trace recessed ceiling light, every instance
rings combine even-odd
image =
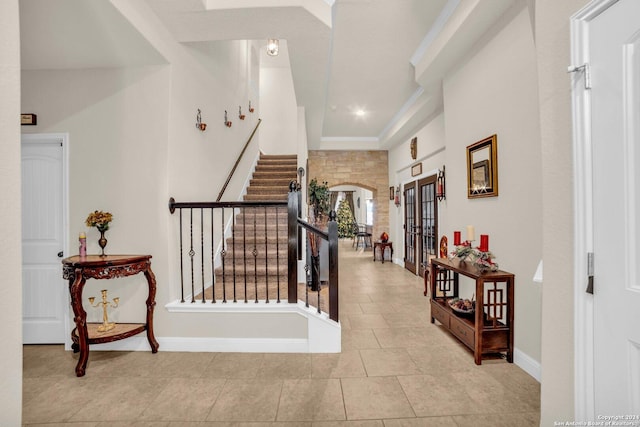
[[[359,117],[362,117],[366,115],[364,114],[366,114],[364,110],[360,109],[359,109],[355,111],[355,115]]]

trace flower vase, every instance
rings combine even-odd
[[[108,241],[107,240],[105,237],[105,234],[106,230],[98,228],[98,230],[100,233],[100,238],[98,242],[100,247],[101,247],[101,255],[99,256],[105,256],[104,248],[106,247]]]

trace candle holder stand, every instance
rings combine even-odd
[[[119,306],[119,297],[114,297],[111,303],[107,301],[107,289],[101,291],[102,297],[102,301],[94,305],[95,297],[88,297],[91,307],[97,307],[102,306],[103,310],[103,321],[102,325],[97,328],[97,332],[106,332],[111,330],[115,328],[116,323],[114,322],[109,323],[107,309],[109,307],[115,308]]]

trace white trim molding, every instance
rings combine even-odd
[[[540,383],[541,381],[541,366],[540,362],[534,359],[528,355],[517,348],[514,348],[514,363],[526,372]]]
[[[575,356],[574,375],[574,408],[575,420],[592,420],[595,416],[594,372],[594,341],[593,296],[585,292],[587,281],[587,254],[593,251],[593,210],[591,120],[591,106],[590,91],[585,84],[585,73],[572,72],[572,111],[573,133],[574,171],[573,183],[574,187],[574,334],[574,352]],[[589,47],[589,38],[590,22],[619,0],[594,0],[571,17],[571,63],[568,67],[577,67],[590,62]]]

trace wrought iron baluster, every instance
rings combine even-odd
[[[246,252],[247,248],[246,233],[246,208],[242,207],[243,228],[243,270],[244,292],[244,302],[246,303],[248,302],[247,295],[247,275]]]
[[[281,303],[280,286],[280,267],[279,234],[279,225],[280,211],[276,206],[275,210],[276,224],[276,270],[277,292],[277,303]]]
[[[252,253],[254,258],[254,281],[255,303],[258,303],[258,287],[257,264],[257,254],[258,256],[257,247],[257,216],[256,212],[257,208],[252,209],[253,215],[253,249]]]
[[[322,287],[321,275],[319,274],[317,290],[317,313],[320,314],[321,312],[321,294],[320,294]]]
[[[308,294],[309,288],[308,283],[305,283],[305,307],[308,308],[309,306],[309,298]],[[309,277],[309,271],[310,267],[308,263],[305,263],[304,269],[305,271],[305,279]]]
[[[201,283],[202,291],[202,303],[205,303],[205,287],[204,264],[204,231],[203,212],[203,208],[200,208],[200,215],[201,219],[200,224],[201,257],[201,277],[202,285]]]
[[[189,253],[191,269],[191,303],[195,303],[195,290],[194,267],[194,260],[195,252],[193,248],[193,207],[190,210],[190,249]]]
[[[179,223],[180,229],[179,233],[180,237],[179,236],[180,242],[180,264],[181,284],[181,303],[185,303],[184,296],[184,282],[183,259],[183,234],[182,211],[182,207],[179,210]]]
[[[216,298],[215,287],[216,283],[215,276],[215,248],[214,241],[215,243],[214,234],[214,208],[210,208],[210,218],[211,240],[211,263],[212,285],[212,303],[216,303]]]
[[[266,299],[266,303],[269,303],[269,283],[268,262],[268,257],[269,253],[268,248],[268,232],[267,234],[268,226],[267,209],[265,205],[264,210],[264,218],[265,240],[265,279]]]
[[[232,243],[233,243],[232,254],[233,266],[232,264],[233,280],[233,303],[237,302],[236,287],[236,254],[235,231],[235,208],[232,208],[232,214],[231,218],[232,228]]]
[[[221,229],[222,237],[221,235],[222,243],[221,255],[222,261],[222,283],[223,303],[227,303],[226,292],[226,284],[225,265],[226,253],[225,244],[226,242],[224,230],[224,225],[225,223],[224,218],[225,208],[222,208],[221,219]]]

